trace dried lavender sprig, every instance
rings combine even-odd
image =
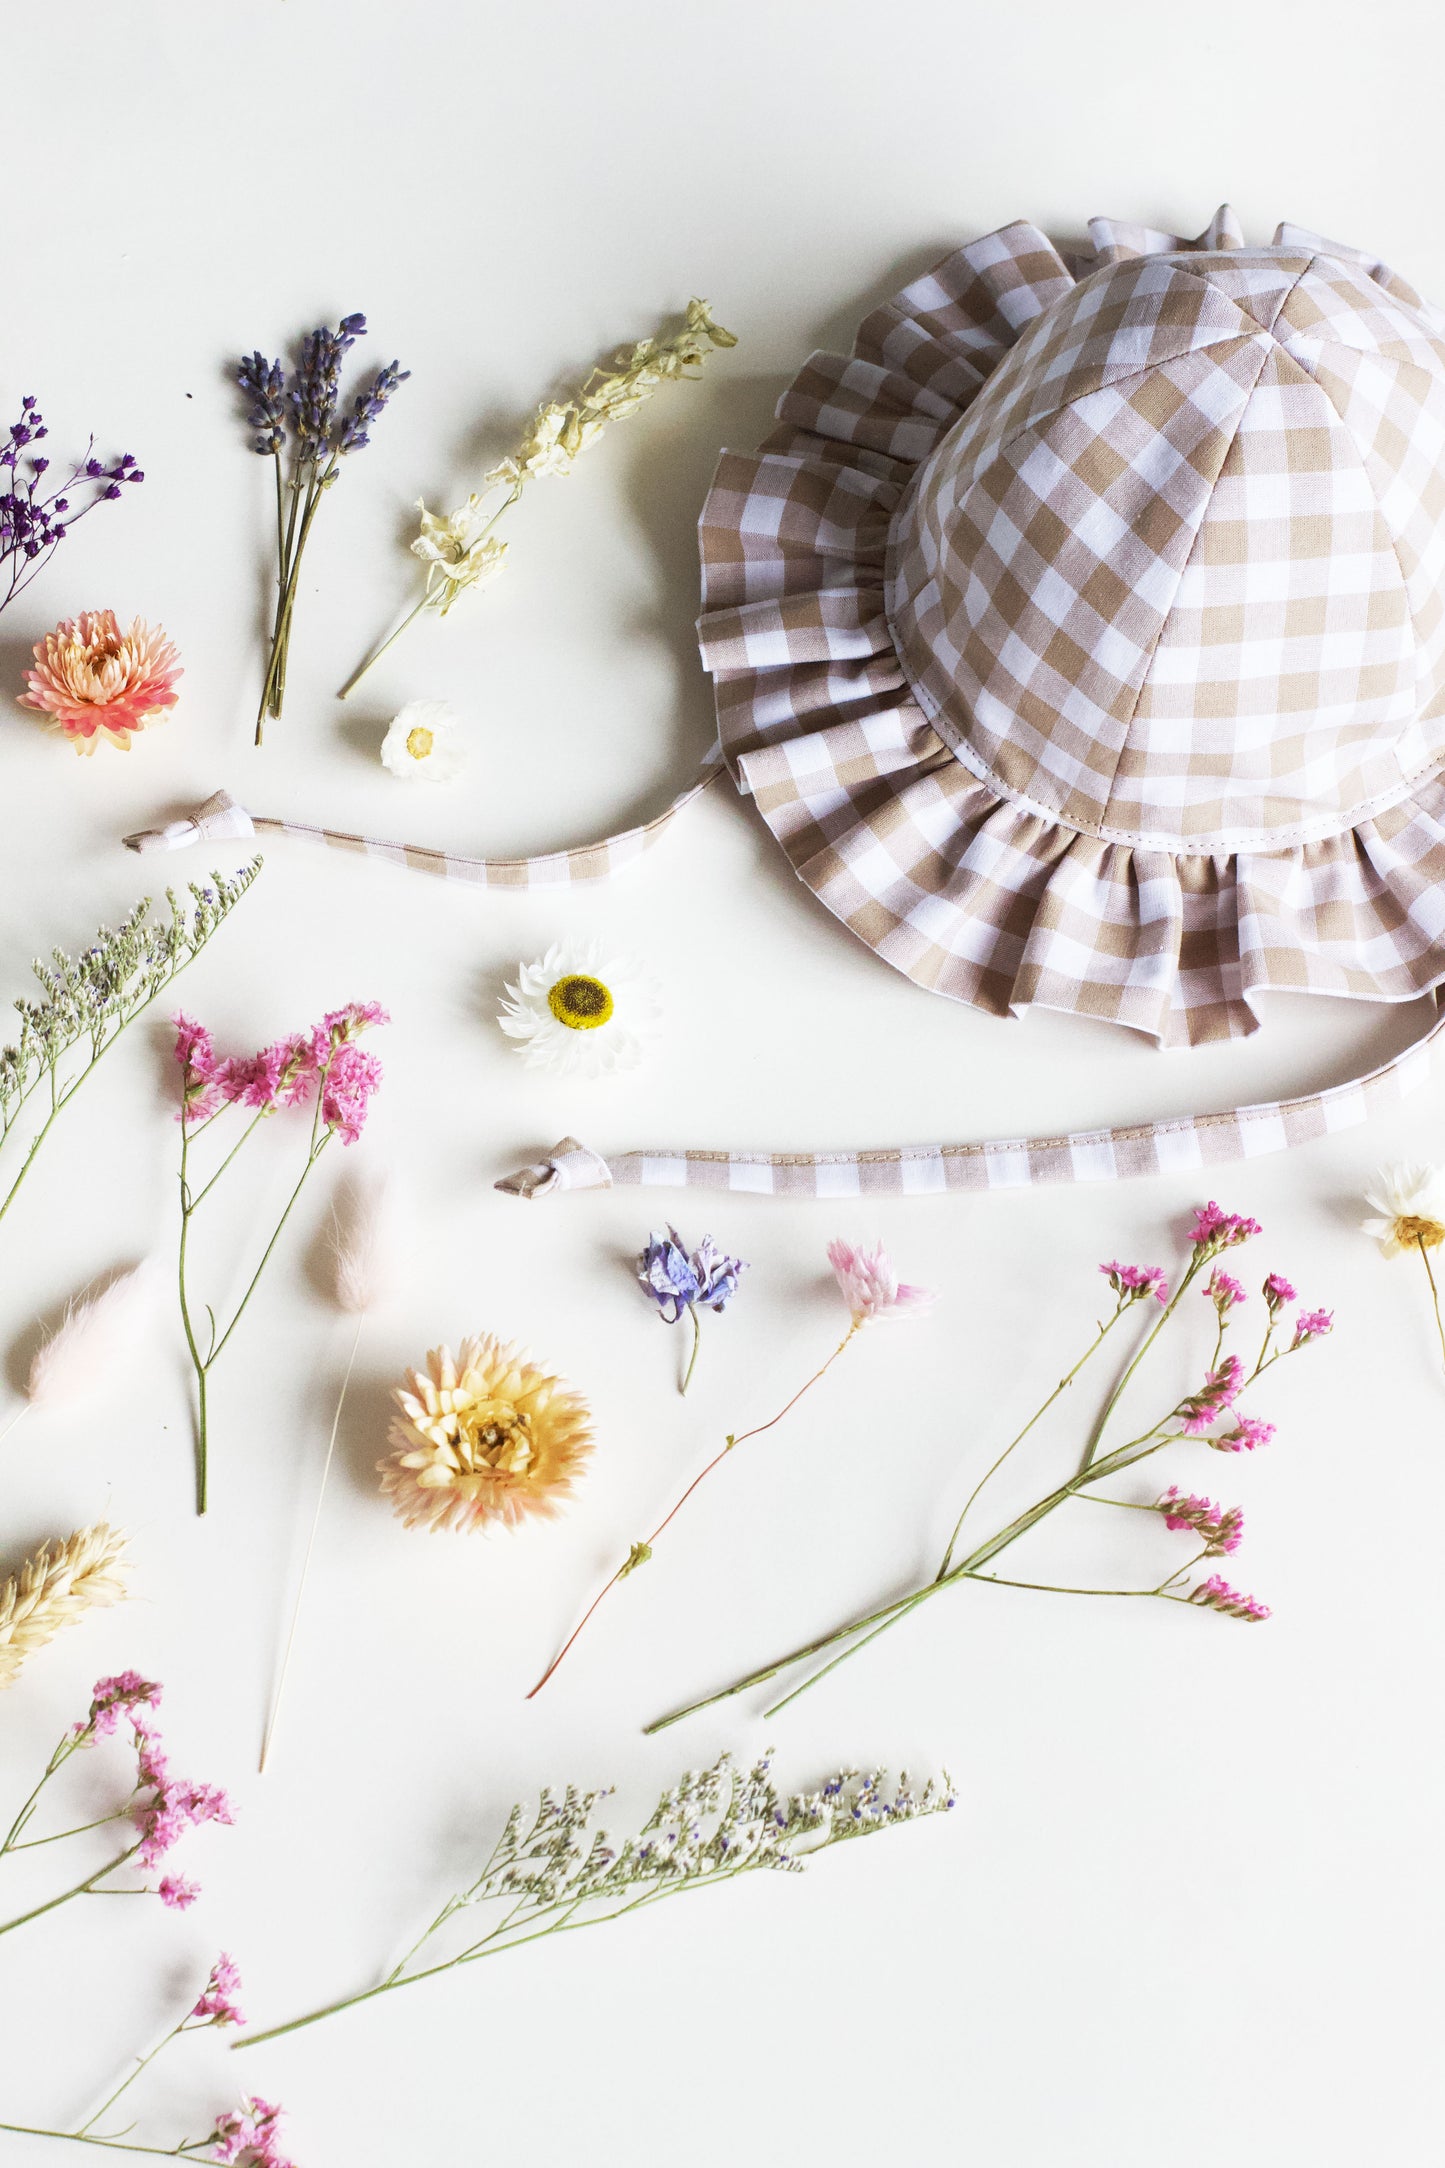
[[[9,1209],[53,1125],[97,1063],[148,1004],[200,953],[253,883],[262,863],[259,857],[230,877],[214,872],[208,884],[189,884],[190,905],[166,890],[167,917],[152,919],[150,898],[141,898],[116,929],[101,927],[90,946],[76,958],[59,949],[31,966],[42,990],[39,998],[15,1000],[21,1028],[15,1042],[0,1049],[0,1148],[6,1143],[27,1103],[38,1090],[44,1090],[48,1109],[10,1186],[0,1198],[0,1220]],[[81,1048],[79,1064],[71,1068],[66,1057]]]
[[[904,1771],[890,1794],[885,1776],[844,1769],[812,1792],[785,1796],[773,1785],[770,1751],[744,1771],[726,1753],[709,1769],[689,1773],[663,1793],[640,1831],[615,1848],[592,1818],[606,1793],[569,1786],[561,1797],[545,1789],[534,1813],[515,1805],[491,1854],[475,1881],[450,1899],[397,1966],[380,1983],[235,2043],[237,2048],[280,2037],[370,1999],[546,1936],[604,1923],[666,1898],[760,1870],[801,1871],[807,1858],[836,1844],[953,1808],[957,1795],[946,1776],[915,1794]],[[500,1921],[450,1955],[415,1967],[414,1961],[454,1918],[491,1903],[504,1907]]]

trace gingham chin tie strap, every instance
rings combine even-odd
[[[575,1190],[613,1187],[692,1188],[771,1196],[827,1198],[1000,1190],[1056,1183],[1091,1183],[1194,1170],[1266,1156],[1361,1124],[1423,1084],[1429,1074],[1431,1045],[1445,1028],[1445,1011],[1437,996],[1432,1024],[1413,1044],[1363,1077],[1296,1098],[1223,1112],[1028,1139],[826,1153],[766,1153],[705,1150],[639,1150],[605,1158],[570,1136],[561,1140],[548,1157],[496,1182],[498,1191],[529,1199]]]
[[[651,821],[593,842],[557,851],[510,859],[467,856],[431,847],[394,842],[248,812],[225,790],[217,792],[185,818],[125,838],[126,846],[140,853],[180,850],[202,842],[269,834],[312,842],[465,883],[506,888],[561,887],[605,879],[652,847],[675,817],[723,773],[719,750],[715,744],[703,761],[696,777]]]

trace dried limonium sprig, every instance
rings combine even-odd
[[[933,1296],[927,1289],[900,1282],[888,1254],[880,1242],[871,1250],[858,1248],[840,1239],[830,1243],[827,1254],[839,1290],[849,1310],[849,1326],[830,1355],[772,1418],[742,1433],[728,1435],[723,1446],[692,1479],[650,1535],[632,1545],[627,1555],[591,1602],[579,1622],[528,1694],[528,1700],[540,1692],[562,1663],[607,1595],[652,1557],[656,1542],[697,1490],[737,1446],[774,1428],[831,1369],[864,1326],[881,1320],[923,1315],[932,1306]]]
[[[1173,1445],[1193,1442],[1227,1455],[1251,1451],[1270,1443],[1274,1424],[1241,1410],[1240,1399],[1275,1364],[1332,1332],[1333,1314],[1320,1308],[1284,1314],[1297,1297],[1291,1283],[1273,1271],[1263,1280],[1264,1330],[1252,1363],[1225,1349],[1246,1297],[1243,1285],[1218,1260],[1261,1232],[1253,1218],[1227,1213],[1212,1201],[1197,1209],[1187,1234],[1188,1258],[1173,1290],[1161,1268],[1105,1263],[1099,1267],[1116,1300],[1083,1353],[987,1469],[964,1504],[934,1578],[645,1727],[653,1733],[701,1709],[827,1655],[827,1660],[771,1707],[771,1716],[944,1590],[978,1582],[1077,1595],[1145,1598],[1182,1603],[1253,1623],[1268,1619],[1268,1607],[1235,1589],[1216,1572],[1192,1582],[1196,1567],[1236,1549],[1244,1522],[1241,1510],[1171,1487],[1151,1501],[1112,1496],[1096,1488]],[[989,1570],[1003,1553],[1061,1508],[1085,1501],[1152,1516],[1197,1546],[1186,1563],[1141,1586],[1100,1589],[1005,1577]],[[1108,1395],[1073,1474],[1045,1489],[1035,1502],[982,1541],[965,1548],[962,1531],[975,1503],[995,1472],[1066,1392],[1123,1319],[1149,1319],[1141,1343]],[[1162,1416],[1105,1451],[1106,1432],[1127,1389],[1192,1288],[1200,1291],[1214,1314],[1213,1347],[1201,1385],[1170,1400]]]
[[[664,1322],[676,1324],[686,1314],[692,1326],[691,1350],[678,1391],[685,1396],[695,1369],[701,1334],[699,1311],[705,1309],[721,1315],[737,1290],[741,1273],[748,1269],[745,1261],[722,1252],[707,1233],[691,1252],[674,1227],[664,1231],[654,1230],[634,1266],[638,1282]]]
[[[448,515],[433,514],[419,499],[420,526],[410,549],[426,568],[424,594],[393,632],[366,657],[339,692],[344,699],[407,628],[426,611],[444,618],[460,595],[491,581],[503,568],[508,546],[493,531],[535,478],[569,474],[578,455],[594,444],[610,424],[633,414],[661,386],[697,377],[712,350],[736,346],[736,336],[714,321],[708,302],[695,297],[688,303],[682,328],[661,338],[644,338],[593,371],[571,399],[539,407],[518,447],[483,476],[480,488]]]
[[[394,1188],[385,1169],[357,1174],[344,1184],[333,1206],[330,1257],[330,1292],[338,1310],[356,1321],[336,1403],[270,1716],[264,1733],[259,1768],[265,1774],[274,1742],[344,1406],[366,1316],[392,1285],[398,1241]]]
[[[11,1932],[82,1896],[122,1892],[155,1894],[171,1910],[186,1911],[200,1892],[195,1884],[167,1867],[168,1856],[188,1830],[212,1822],[228,1826],[235,1820],[231,1801],[221,1788],[178,1777],[170,1769],[154,1715],[162,1696],[162,1687],[131,1670],[97,1680],[87,1716],[69,1729],[54,1749],[35,1787],[19,1809],[0,1847],[0,1862],[20,1852],[81,1837],[112,1824],[122,1824],[125,1839],[120,1849],[76,1884],[0,1925],[0,1934]],[[37,1836],[27,1835],[49,1786],[75,1756],[116,1735],[122,1726],[128,1728],[136,1765],[130,1790],[109,1812],[77,1826]],[[154,1882],[132,1879],[153,1874],[164,1868]]]
[[[65,1628],[97,1608],[108,1606],[126,1595],[123,1574],[127,1565],[124,1535],[103,1522],[41,1546],[0,1588],[0,1691],[12,1684],[27,1659]]]
[[[546,1789],[535,1809],[516,1805],[477,1879],[450,1898],[397,1965],[379,1983],[235,2044],[242,2048],[292,2032],[350,2007],[559,1931],[605,1923],[677,1894],[715,1885],[754,1871],[800,1872],[811,1857],[836,1845],[952,1809],[957,1797],[946,1776],[915,1791],[905,1771],[894,1786],[881,1774],[843,1770],[808,1793],[784,1795],[773,1782],[770,1752],[744,1770],[725,1754],[707,1770],[689,1773],[663,1793],[639,1832],[615,1845],[593,1819],[607,1793],[570,1786],[560,1796]],[[486,1927],[473,1915],[493,1907]]]
[[[370,428],[409,374],[394,360],[376,371],[343,412],[340,379],[344,356],[368,332],[364,314],[352,313],[334,329],[320,325],[302,340],[298,365],[288,376],[281,362],[254,352],[239,363],[235,379],[249,402],[246,419],[254,431],[252,450],[273,459],[276,497],[277,590],[268,663],[254,739],[261,744],[266,716],[279,717],[283,709],[290,640],[302,558],[321,499],[337,482],[344,458],[368,445]]]
[[[207,885],[190,884],[188,904],[167,889],[165,918],[150,918],[150,898],[141,898],[116,929],[102,927],[78,958],[57,949],[31,966],[41,989],[39,998],[15,1000],[21,1027],[16,1042],[0,1049],[0,1149],[17,1132],[32,1099],[44,1111],[12,1183],[0,1192],[0,1219],[4,1218],[52,1127],[91,1071],[127,1027],[202,950],[250,888],[262,864],[259,857],[230,877],[213,872]]]
[[[1440,1293],[1430,1253],[1445,1243],[1445,1172],[1433,1166],[1400,1165],[1381,1169],[1365,1200],[1374,1215],[1362,1223],[1363,1231],[1376,1240],[1386,1258],[1408,1253],[1419,1254],[1429,1286],[1443,1364],[1445,1360],[1445,1320],[1441,1313]]]
[[[197,1391],[195,1447],[198,1514],[207,1511],[210,1373],[238,1327],[312,1170],[334,1137],[346,1147],[359,1139],[383,1073],[378,1058],[357,1043],[364,1032],[389,1021],[386,1010],[374,1003],[354,1003],[325,1015],[318,1025],[243,1057],[220,1057],[208,1029],[184,1015],[176,1016],[175,1056],[181,1072],[180,1215],[178,1274],[181,1320]],[[313,1106],[309,1137],[300,1173],[240,1299],[223,1325],[206,1303],[204,1335],[192,1296],[190,1245],[195,1217],[261,1124],[283,1110],[303,1108]],[[195,1176],[192,1155],[197,1142],[230,1114],[241,1115],[239,1136],[234,1122],[225,1129],[225,1149],[203,1181]]]
[[[0,444],[0,601],[0,612],[18,596],[47,564],[69,531],[100,503],[119,499],[125,486],[145,479],[131,453],[107,463],[95,456],[93,438],[84,457],[58,478],[47,455],[31,450],[49,435],[34,395],[22,398],[20,415]]]

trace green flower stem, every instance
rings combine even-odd
[[[725,1460],[735,1447],[775,1427],[827,1373],[862,1327],[856,1319],[828,1358],[772,1419],[741,1434],[729,1434],[723,1447],[690,1482],[649,1537],[632,1551],[601,1589],[554,1658],[525,1698],[532,1699],[543,1689],[563,1661],[606,1596],[643,1561],[636,1553],[649,1557],[658,1539],[708,1476]]]
[[[0,2121],[0,2131],[21,2135],[55,2139],[133,2154],[141,2154],[175,2160],[197,2160],[203,2157],[196,2152],[197,2145],[209,2144],[209,2139],[186,2141],[176,2147],[157,2147],[119,2138],[109,2138],[43,2127],[16,2125]]]
[[[0,1925],[1,1936],[57,1909],[78,1896],[91,1893],[105,1894],[95,1890],[95,1885],[105,1877],[127,1863],[139,1848],[141,1839],[137,1841],[72,1888],[13,1919]]]
[[[692,1331],[691,1353],[679,1388],[680,1396],[686,1396],[691,1382],[699,1353],[701,1336],[699,1320],[695,1304],[689,1303],[687,1309]]]
[[[1416,1238],[1430,1288],[1438,1337],[1440,1341],[1443,1365],[1445,1363],[1445,1322],[1442,1317],[1439,1290],[1423,1236]]]
[[[1113,1327],[1132,1305],[1121,1301],[1113,1316],[1098,1328],[1095,1338],[1085,1352],[1004,1449],[974,1487],[953,1529],[936,1578],[942,1581],[948,1574],[956,1545],[969,1512],[984,1488],[1010,1455],[1071,1385],[1079,1373],[1098,1350]]]
[[[1089,1468],[1101,1444],[1107,1427],[1118,1404],[1129,1384],[1170,1320],[1188,1288],[1192,1285],[1206,1258],[1196,1250],[1173,1295],[1111,1392],[1093,1429],[1081,1463],[1081,1473]]]
[[[144,2056],[136,2059],[134,2066],[129,2073],[98,2108],[92,2113],[73,2135],[78,2139],[85,2139],[95,2124],[105,2115],[184,2028],[183,2020],[170,2029],[156,2045]]]
[[[428,570],[426,585],[422,597],[387,636],[369,653],[341,686],[336,696],[344,701],[371,669],[414,622],[429,609],[437,609],[444,615],[447,604],[438,604],[432,581],[438,568],[434,566]],[[499,505],[473,537],[469,548],[474,548],[488,537],[502,516],[521,496],[523,486],[519,483],[510,489]]]

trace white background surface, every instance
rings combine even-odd
[[[1067,237],[1098,211],[1196,232],[1226,195],[1256,237],[1287,217],[1371,248],[1444,295],[1436,10],[1219,2],[1190,16],[1121,3],[984,10],[923,0],[588,6],[71,0],[12,18],[4,408],[39,392],[53,443],[136,452],[148,482],[86,524],[0,628],[0,686],[16,689],[30,640],[82,606],[158,618],[184,651],[183,705],[129,753],[80,762],[16,708],[0,710],[0,976],[9,995],[33,952],[118,914],[152,875],[118,838],[227,784],[256,809],[502,853],[590,838],[663,803],[707,743],[709,697],[693,653],[694,519],[719,443],[754,443],[790,371],[947,248],[1019,215]],[[869,1207],[593,1195],[527,1209],[489,1183],[571,1126],[605,1150],[648,1142],[820,1147],[981,1135],[1221,1104],[1348,1073],[1409,1035],[1415,1015],[1276,1000],[1252,1043],[1179,1057],[1064,1017],[1004,1025],[919,993],[834,929],[750,814],[719,791],[614,888],[553,897],[474,894],[288,845],[185,986],[184,1001],[244,1048],[352,997],[388,1003],[387,1088],[364,1150],[405,1172],[422,1234],[402,1294],[367,1326],[277,1765],[251,1773],[345,1336],[304,1269],[337,1168],[327,1164],[216,1390],[213,1513],[191,1518],[185,1374],[171,1313],[89,1413],[26,1423],[4,1450],[2,1560],[108,1511],[134,1533],[136,1600],[56,1642],[0,1705],[0,1791],[17,1795],[98,1674],[131,1663],[164,1679],[176,1762],[235,1790],[241,1823],[187,1843],[201,1906],[79,1906],[0,1945],[0,2119],[73,2119],[190,1996],[217,1946],[236,1951],[254,2018],[267,2024],[374,1977],[541,1780],[617,1781],[617,1824],[685,1762],[766,1739],[748,1702],[646,1742],[638,1723],[926,1571],[973,1477],[1085,1340],[1102,1256],[1166,1261],[1197,1182]],[[1172,1475],[1248,1507],[1238,1578],[1276,1608],[1260,1633],[1183,1610],[976,1590],[935,1605],[772,1727],[785,1782],[859,1759],[952,1767],[963,1796],[952,1820],[384,2001],[236,2062],[203,2038],[151,2084],[141,2135],[169,2144],[249,2085],[286,2102],[301,2166],[954,2157],[1001,2168],[1416,2163],[1439,2143],[1439,1540],[1445,1400],[1422,1284],[1356,1233],[1361,1182],[1382,1158],[1439,1152],[1437,1091],[1372,1130],[1220,1179],[1223,1201],[1266,1222],[1248,1277],[1276,1264],[1340,1316],[1336,1339],[1272,1380],[1275,1446],[1243,1464],[1182,1455]],[[390,1382],[431,1343],[480,1328],[525,1338],[592,1398],[602,1439],[587,1488],[563,1524],[499,1541],[405,1533],[373,1487]],[[533,405],[697,291],[743,341],[523,504],[508,575],[485,599],[416,631],[344,710],[332,689],[410,591],[410,501],[459,497]],[[414,375],[319,519],[293,650],[288,714],[251,750],[271,486],[227,386],[230,357],[358,307]],[[96,1272],[174,1243],[172,1073],[157,1017],[76,1106],[5,1227],[0,1322],[12,1395],[42,1318]],[[491,1023],[501,978],[560,933],[585,928],[644,955],[668,991],[668,1034],[644,1076],[584,1091],[530,1078]],[[728,1430],[768,1416],[837,1336],[821,1250],[833,1231],[885,1236],[907,1275],[941,1290],[935,1321],[867,1336],[805,1410],[724,1472],[535,1705],[520,1698],[597,1579]],[[687,1401],[625,1262],[667,1207],[754,1260]],[[468,718],[469,776],[435,795],[391,781],[374,752],[396,705],[445,696]],[[1111,1551],[1092,1525],[1033,1555],[1064,1578],[1171,1555],[1124,1516]],[[1077,1449],[1073,1409],[1021,1471],[1032,1496]],[[59,2147],[0,2138],[5,2168],[59,2159]],[[284,1180],[280,1134],[254,1160],[260,1185]]]

